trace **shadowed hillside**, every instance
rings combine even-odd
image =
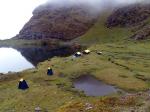
[[[114,9],[113,11],[108,10],[103,12],[103,14],[99,16],[99,18],[98,20],[92,28],[86,33],[77,39],[74,40],[85,44],[96,44],[100,43],[104,44],[105,43],[116,42],[120,42],[124,43],[125,40],[133,39],[131,40],[144,40],[149,39],[150,35],[149,24],[150,26],[150,9],[149,4],[144,5],[142,4],[135,4],[133,5],[125,6],[121,8]]]
[[[133,25],[135,26],[141,23],[149,17],[150,17],[150,4],[146,5],[137,4],[135,5],[125,6],[125,7],[117,9],[117,10],[113,12],[107,20],[107,27],[114,27],[118,26],[123,27],[133,26]]]
[[[20,32],[17,38],[22,39],[48,39],[52,38],[64,40],[70,40],[80,36],[87,32],[93,25],[95,22],[97,17],[98,16],[94,14],[87,11],[87,9],[90,7],[82,5],[68,6],[69,7],[59,6],[61,7],[54,6],[50,4],[48,4],[40,6],[33,11],[33,16],[30,20],[23,28]]]
[[[107,20],[107,27],[110,28],[119,26],[120,27],[133,27],[134,25],[135,29],[133,31],[134,34],[130,37],[133,39],[137,40],[141,40],[149,38],[150,34],[150,24],[149,26],[150,22],[150,4],[135,4],[137,5],[132,5],[121,8],[115,11],[114,12]]]

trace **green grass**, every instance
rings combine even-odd
[[[134,92],[141,91],[149,89],[150,85],[150,41],[134,41],[129,39],[132,34],[131,29],[123,28],[116,28],[110,29],[106,28],[104,24],[108,14],[104,15],[106,16],[101,17],[94,27],[89,30],[86,34],[72,41],[87,45],[88,49],[92,50],[91,54],[80,57],[72,60],[72,56],[63,58],[57,57],[46,61],[39,64],[36,69],[31,69],[23,71],[19,73],[14,73],[1,77],[0,82],[0,112],[12,112],[13,110],[16,112],[30,112],[34,111],[34,108],[40,106],[44,111],[53,112],[79,112],[80,109],[85,111],[85,103],[89,102],[95,106],[93,111],[86,111],[89,112],[110,112],[114,109],[119,109],[116,111],[120,111],[126,108],[129,112],[129,107],[135,107],[134,100],[127,99],[127,104],[134,104],[132,105],[122,105],[117,102],[110,107],[111,101],[102,97],[87,97],[80,93],[76,91],[72,87],[72,79],[85,74],[91,74],[98,78],[98,79],[122,89],[128,92]],[[18,80],[22,77],[28,81],[30,88],[26,91],[21,91],[17,89]],[[54,76],[49,77],[46,74],[47,69],[50,65],[54,71]],[[96,51],[101,51],[104,53],[101,55],[96,54]],[[118,102],[119,98],[118,93],[109,97],[116,96]],[[14,43],[18,43],[17,39],[10,44],[14,46]],[[140,111],[144,111],[145,107]],[[143,101],[147,103],[149,101]],[[143,100],[140,103],[145,99],[140,98]],[[63,74],[63,77],[60,76]],[[112,111],[116,112],[115,110]]]
[[[97,22],[87,33],[80,37],[74,40],[81,43],[92,45],[90,44],[101,44],[113,42],[115,43],[119,41],[123,41],[123,40],[128,38],[132,33],[131,33],[130,29],[126,28],[118,28],[120,27],[112,28],[110,29],[105,26],[105,24],[106,20],[110,13],[106,12],[106,14],[104,11],[105,15],[98,17],[100,18]]]
[[[72,57],[70,57],[66,59],[68,61],[63,61],[65,60],[61,58],[55,58],[50,61],[52,62],[47,62],[47,61],[42,65],[46,65],[46,63],[50,63],[53,65],[57,72],[59,72],[65,74],[67,77],[72,76],[80,75],[88,73],[88,74],[92,74],[99,78],[101,80],[105,81],[105,82],[127,90],[141,90],[148,89],[149,87],[146,81],[141,80],[135,77],[135,75],[143,71],[143,73],[147,74],[150,72],[149,68],[150,64],[148,59],[146,63],[145,62],[146,60],[142,57],[142,59],[139,59],[139,55],[142,56],[146,55],[144,54],[146,53],[137,54],[137,51],[134,52],[134,50],[132,51],[129,45],[129,48],[126,48],[126,52],[122,52],[124,48],[118,48],[114,50],[116,51],[110,50],[113,49],[104,45],[98,45],[95,47],[96,46],[89,48],[93,51],[90,55],[79,58],[72,61],[70,58]],[[103,55],[100,56],[98,55],[94,52],[96,50],[103,51]],[[145,58],[149,59],[150,58],[149,55],[150,53],[147,53],[147,57]],[[114,62],[108,61],[109,58],[111,58]],[[136,49],[137,48],[142,46],[135,45]],[[127,77],[128,78],[119,77],[123,75]],[[143,66],[147,63],[147,67]],[[131,56],[134,54],[136,56]],[[138,63],[138,64],[136,67],[135,65]],[[129,53],[132,52],[131,54]],[[136,86],[131,86],[134,85]],[[56,69],[55,67],[56,65]]]

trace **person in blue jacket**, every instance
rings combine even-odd
[[[29,88],[29,87],[26,81],[22,78],[21,78],[19,82],[18,89],[20,89],[25,90]]]
[[[53,72],[52,68],[49,67],[47,71],[47,75],[53,75]]]

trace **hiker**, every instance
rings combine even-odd
[[[21,78],[19,82],[18,89],[20,89],[25,90],[29,88],[29,87],[26,81],[22,78]]]
[[[53,72],[52,68],[49,67],[47,71],[47,75],[53,75]]]

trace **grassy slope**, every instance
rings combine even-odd
[[[76,40],[76,41],[87,44],[91,47],[89,49],[94,50],[103,51],[103,56],[98,57],[101,59],[99,59],[93,55],[95,55],[95,53],[90,55],[94,57],[93,60],[89,55],[89,60],[90,60],[98,67],[97,71],[93,71],[97,73],[92,73],[94,74],[101,79],[104,80],[109,83],[117,85],[122,88],[132,89],[133,88],[138,90],[138,86],[142,85],[141,86],[143,89],[148,87],[149,79],[150,76],[147,74],[150,72],[149,68],[150,64],[150,41],[143,41],[137,42],[129,39],[129,38],[132,34],[131,29],[125,28],[114,28],[110,29],[106,28],[104,24],[106,19],[107,15],[99,18],[101,18],[96,25],[87,33],[81,37]],[[100,69],[101,65],[103,65],[107,64],[108,63],[109,67],[103,67],[106,68],[102,70]],[[112,59],[110,60],[112,61],[108,61],[108,58]],[[103,63],[99,61],[104,61]],[[132,86],[132,85],[136,85],[137,86]],[[102,75],[102,73],[104,74],[106,75]],[[134,83],[138,82],[137,83],[137,84]],[[144,88],[142,86],[143,84]],[[125,76],[126,78],[123,77]],[[140,79],[142,78],[143,80]],[[129,81],[127,82],[124,81]]]
[[[115,106],[111,106],[102,100],[96,100],[100,98],[85,97],[80,93],[76,92],[72,87],[71,79],[76,77],[80,75],[89,73],[95,76],[99,79],[104,81],[107,83],[112,84],[120,88],[127,90],[138,91],[148,89],[150,85],[149,83],[150,77],[149,75],[150,71],[150,46],[149,41],[133,42],[127,38],[132,34],[128,29],[119,28],[111,29],[107,29],[104,25],[105,16],[100,19],[91,30],[81,37],[75,40],[83,44],[87,44],[92,52],[91,54],[83,57],[72,60],[71,57],[61,58],[56,57],[52,59],[39,64],[36,69],[27,70],[17,74],[11,75],[5,78],[0,80],[0,112],[10,112],[13,110],[16,112],[29,112],[33,111],[35,107],[40,106],[44,110],[50,112],[56,112],[58,109],[58,112],[79,112],[80,109],[86,111],[84,107],[84,102],[89,102],[95,106],[93,111],[88,112],[103,112],[111,112]],[[24,77],[28,82],[30,86],[30,89],[26,91],[21,91],[17,89],[17,84],[20,77]],[[46,70],[48,66],[53,66],[54,72],[55,70],[55,75],[49,78],[46,74]],[[102,51],[104,55],[97,55],[94,50]],[[135,101],[129,99],[129,103],[127,99],[127,104],[133,103]],[[62,73],[65,76],[61,77]],[[62,105],[61,109],[58,108]],[[76,103],[70,103],[72,102],[78,102]],[[121,106],[117,102],[117,105]],[[129,105],[127,105],[128,109]]]
[[[110,13],[107,13],[103,12],[106,14],[99,17],[100,18],[93,28],[90,29],[87,33],[76,40],[77,41],[82,42],[80,43],[91,44],[101,44],[113,42],[122,41],[122,40],[127,38],[130,34],[131,36],[131,31],[130,33],[129,29],[121,28],[117,28],[109,29],[105,27],[106,18],[107,18]]]

